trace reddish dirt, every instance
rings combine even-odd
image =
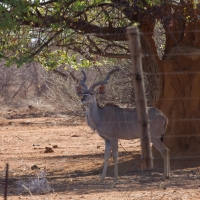
[[[10,114],[5,112],[0,119],[0,200],[4,198],[5,166],[9,162],[8,200],[25,199],[49,199],[53,200],[62,199],[98,199],[102,200],[119,199],[145,199],[167,199],[171,200],[190,199],[200,199],[200,160],[198,155],[173,155],[171,159],[171,177],[169,181],[162,182],[163,163],[161,158],[154,159],[154,169],[151,171],[146,171],[142,172],[139,166],[140,160],[140,143],[138,140],[130,141],[120,141],[119,146],[119,181],[113,184],[113,163],[111,158],[105,182],[100,184],[100,177],[102,170],[103,163],[104,143],[102,139],[87,126],[84,119],[68,115],[58,114],[39,114],[36,112],[19,114],[17,111]]]

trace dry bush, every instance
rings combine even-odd
[[[28,193],[32,196],[32,194],[42,194],[52,192],[53,190],[50,185],[46,177],[46,172],[42,171],[38,171],[35,177],[28,177],[26,180],[22,179],[17,182],[18,187],[17,188],[17,194],[21,194]]]
[[[67,66],[62,66],[55,70],[47,72],[43,67],[35,63],[31,63],[18,69],[13,67],[8,68],[1,66],[0,69],[0,102],[2,107],[13,106],[18,108],[30,105],[37,107],[46,107],[46,109],[57,109],[63,112],[69,112],[73,114],[84,114],[84,108],[81,104],[80,100],[76,93],[74,88],[83,77],[83,76],[80,70],[76,70],[72,68],[64,68]],[[121,60],[111,66],[107,66],[107,65],[99,67],[95,66],[85,70],[87,77],[86,85],[87,84],[89,88],[94,82],[105,79],[108,73],[117,66],[122,70],[111,75],[110,81],[107,85],[108,89],[106,94],[97,96],[98,101],[101,106],[107,103],[112,103],[127,107],[134,106],[134,93],[132,68],[129,60]],[[160,81],[154,77],[145,76],[146,96],[150,105],[159,95],[158,91],[159,87],[157,83]],[[143,59],[144,71],[149,72],[154,72],[156,68],[156,64],[152,58],[144,57]],[[146,46],[147,52],[149,47]],[[149,63],[154,63],[150,65]]]
[[[52,72],[51,72],[46,80],[47,85],[48,89],[46,96],[48,100],[55,105],[67,110],[79,113],[84,110],[82,106],[81,107],[80,98],[76,94],[74,88],[83,77],[82,71],[77,71],[73,69],[64,70],[64,67],[57,70],[63,74],[65,74],[65,76]],[[106,94],[97,96],[98,103],[101,105],[105,105],[107,103],[112,103],[127,107],[133,106],[135,102],[134,99],[134,95],[133,78],[132,69],[130,61],[117,62],[117,66],[122,70],[115,73],[111,76],[110,81],[107,85],[107,90]],[[115,66],[103,66],[99,67],[95,66],[88,69],[84,69],[87,76],[86,84],[88,85],[88,88],[95,82],[105,79],[109,71],[115,68]],[[146,93],[147,98],[149,105],[153,101],[155,97],[154,93],[153,88],[149,87],[149,81],[147,77],[145,77]]]
[[[46,80],[48,90],[46,94],[47,99],[53,103],[57,106],[62,107],[67,110],[79,113],[83,110],[80,100],[78,96],[75,92],[75,87],[82,78],[83,76],[81,71],[77,71],[72,69],[66,70],[59,68],[58,70],[67,76],[61,76],[52,72],[51,72]],[[111,102],[116,104],[127,105],[131,106],[134,102],[133,99],[132,75],[130,71],[129,72],[130,68],[127,64],[127,66],[123,67],[121,71],[112,75],[110,82],[108,84],[108,89],[106,95],[98,95],[98,101],[100,105],[104,105],[106,103]],[[93,83],[106,78],[108,72],[115,68],[112,66],[107,66],[103,67],[93,67],[89,69],[84,70],[87,76],[86,84],[90,87]]]
[[[55,107],[56,107],[62,110],[63,111],[74,112],[74,114],[77,114],[81,109],[78,102],[78,99],[75,93],[74,88],[74,81],[72,77],[67,75],[64,71],[63,73],[64,75],[64,72],[66,76],[61,76],[53,72],[49,72],[46,77],[46,83],[45,81],[46,86],[48,89],[46,93],[45,94],[45,98],[47,102],[48,102]],[[63,71],[64,70],[59,69],[59,71]]]
[[[1,104],[17,107],[25,106],[23,105],[25,104],[29,104],[29,101],[33,101],[33,99],[42,97],[42,96],[46,89],[45,86],[45,81],[43,78],[43,74],[46,73],[42,68],[35,63],[31,63],[31,64],[24,66],[20,68],[10,67],[9,68],[2,66],[0,66],[0,98]]]

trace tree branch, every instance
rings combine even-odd
[[[61,30],[57,31],[52,37],[47,40],[47,42],[46,42],[37,50],[29,56],[30,58],[33,57],[41,52],[43,49],[44,48],[47,46],[48,46],[49,43],[57,36],[62,32],[63,32],[62,28]]]

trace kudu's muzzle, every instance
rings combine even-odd
[[[91,95],[89,94],[83,94],[82,98],[81,99],[81,103],[84,104],[88,104],[89,103],[86,98],[87,98],[88,95]]]

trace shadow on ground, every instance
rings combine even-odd
[[[39,191],[39,193],[52,192],[69,192],[79,194],[96,193],[104,191],[118,190],[119,191],[124,190],[129,191],[142,191],[145,187],[149,190],[158,189],[163,180],[162,181],[163,162],[161,158],[154,159],[154,169],[150,171],[142,171],[139,166],[140,160],[140,154],[132,154],[132,152],[120,152],[119,157],[119,175],[120,179],[117,183],[113,184],[113,163],[108,167],[106,180],[102,183],[99,182],[102,170],[103,160],[103,154],[78,155],[57,157],[59,156],[51,157],[51,160],[65,159],[65,162],[70,162],[70,160],[77,160],[77,162],[81,162],[87,160],[87,162],[93,162],[93,168],[82,170],[77,170],[71,171],[63,166],[63,170],[55,172],[47,169],[45,177],[46,181],[42,182],[43,185],[48,183],[49,191]],[[177,155],[177,156],[171,158],[171,170],[170,187],[180,187],[186,189],[200,187],[200,160],[198,156]],[[36,176],[33,176],[33,173],[25,173],[27,174],[20,175],[10,174],[8,184],[8,195],[10,196],[20,194],[27,195],[29,194],[28,190],[19,190],[19,182],[24,180],[24,182],[35,180]],[[2,170],[0,181],[0,195],[4,196],[4,173]],[[98,157],[102,158],[102,165],[97,164],[95,167],[95,161]],[[32,194],[38,194],[38,191],[34,190],[33,189]],[[41,185],[36,186],[41,188]]]

